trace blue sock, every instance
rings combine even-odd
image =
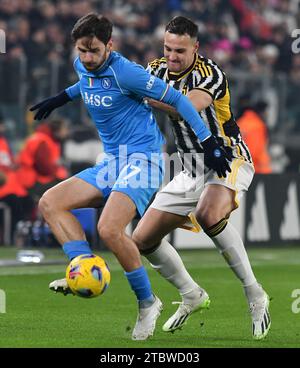
[[[69,259],[70,260],[71,260],[76,257],[83,254],[92,254],[92,251],[90,247],[88,242],[83,240],[74,240],[76,241],[71,241],[64,243],[63,248],[64,253],[66,254]]]
[[[140,304],[140,306],[145,307],[152,304],[154,300],[155,300],[152,292],[150,283],[146,270],[143,265],[141,267],[130,272],[125,272],[125,274],[132,289],[135,293],[138,300]]]

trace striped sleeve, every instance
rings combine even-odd
[[[154,75],[154,71],[152,67],[151,68],[151,64],[148,64],[147,69],[146,67],[146,71],[150,74]]]
[[[150,74],[155,75],[153,76],[157,76],[160,69],[159,69],[161,61],[163,60],[161,59],[156,59],[154,60],[148,64],[147,69],[146,67],[146,71]]]
[[[209,60],[204,61],[199,61],[199,62],[194,70],[194,76],[195,80],[194,85],[194,89],[198,89],[202,90],[206,92],[215,100],[216,100],[224,96],[226,92],[226,87],[227,83],[226,81],[226,77],[224,73],[216,64]]]

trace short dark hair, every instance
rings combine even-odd
[[[165,31],[167,31],[174,34],[181,35],[187,34],[192,38],[197,38],[198,34],[198,27],[193,21],[188,18],[181,16],[175,16],[166,26]]]
[[[111,21],[105,17],[99,14],[95,13],[89,13],[78,20],[72,29],[71,36],[74,42],[83,37],[87,37],[91,39],[95,37],[99,40],[106,46],[111,38],[113,25]]]

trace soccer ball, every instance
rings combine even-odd
[[[95,297],[101,294],[105,291],[108,286],[110,282],[110,272],[108,267],[104,259],[99,256],[95,255],[85,254],[87,255],[81,255],[73,259],[68,266],[66,272],[66,278],[68,285],[74,294],[86,298],[90,298]]]

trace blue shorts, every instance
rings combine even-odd
[[[134,203],[140,216],[143,215],[152,197],[158,190],[162,183],[164,172],[164,163],[162,153],[155,152],[153,153],[135,153],[124,157],[106,154],[104,159],[98,164],[90,168],[84,170],[75,175],[77,177],[92,185],[102,192],[103,196],[106,200],[112,191],[116,191],[121,192],[129,196]]]

